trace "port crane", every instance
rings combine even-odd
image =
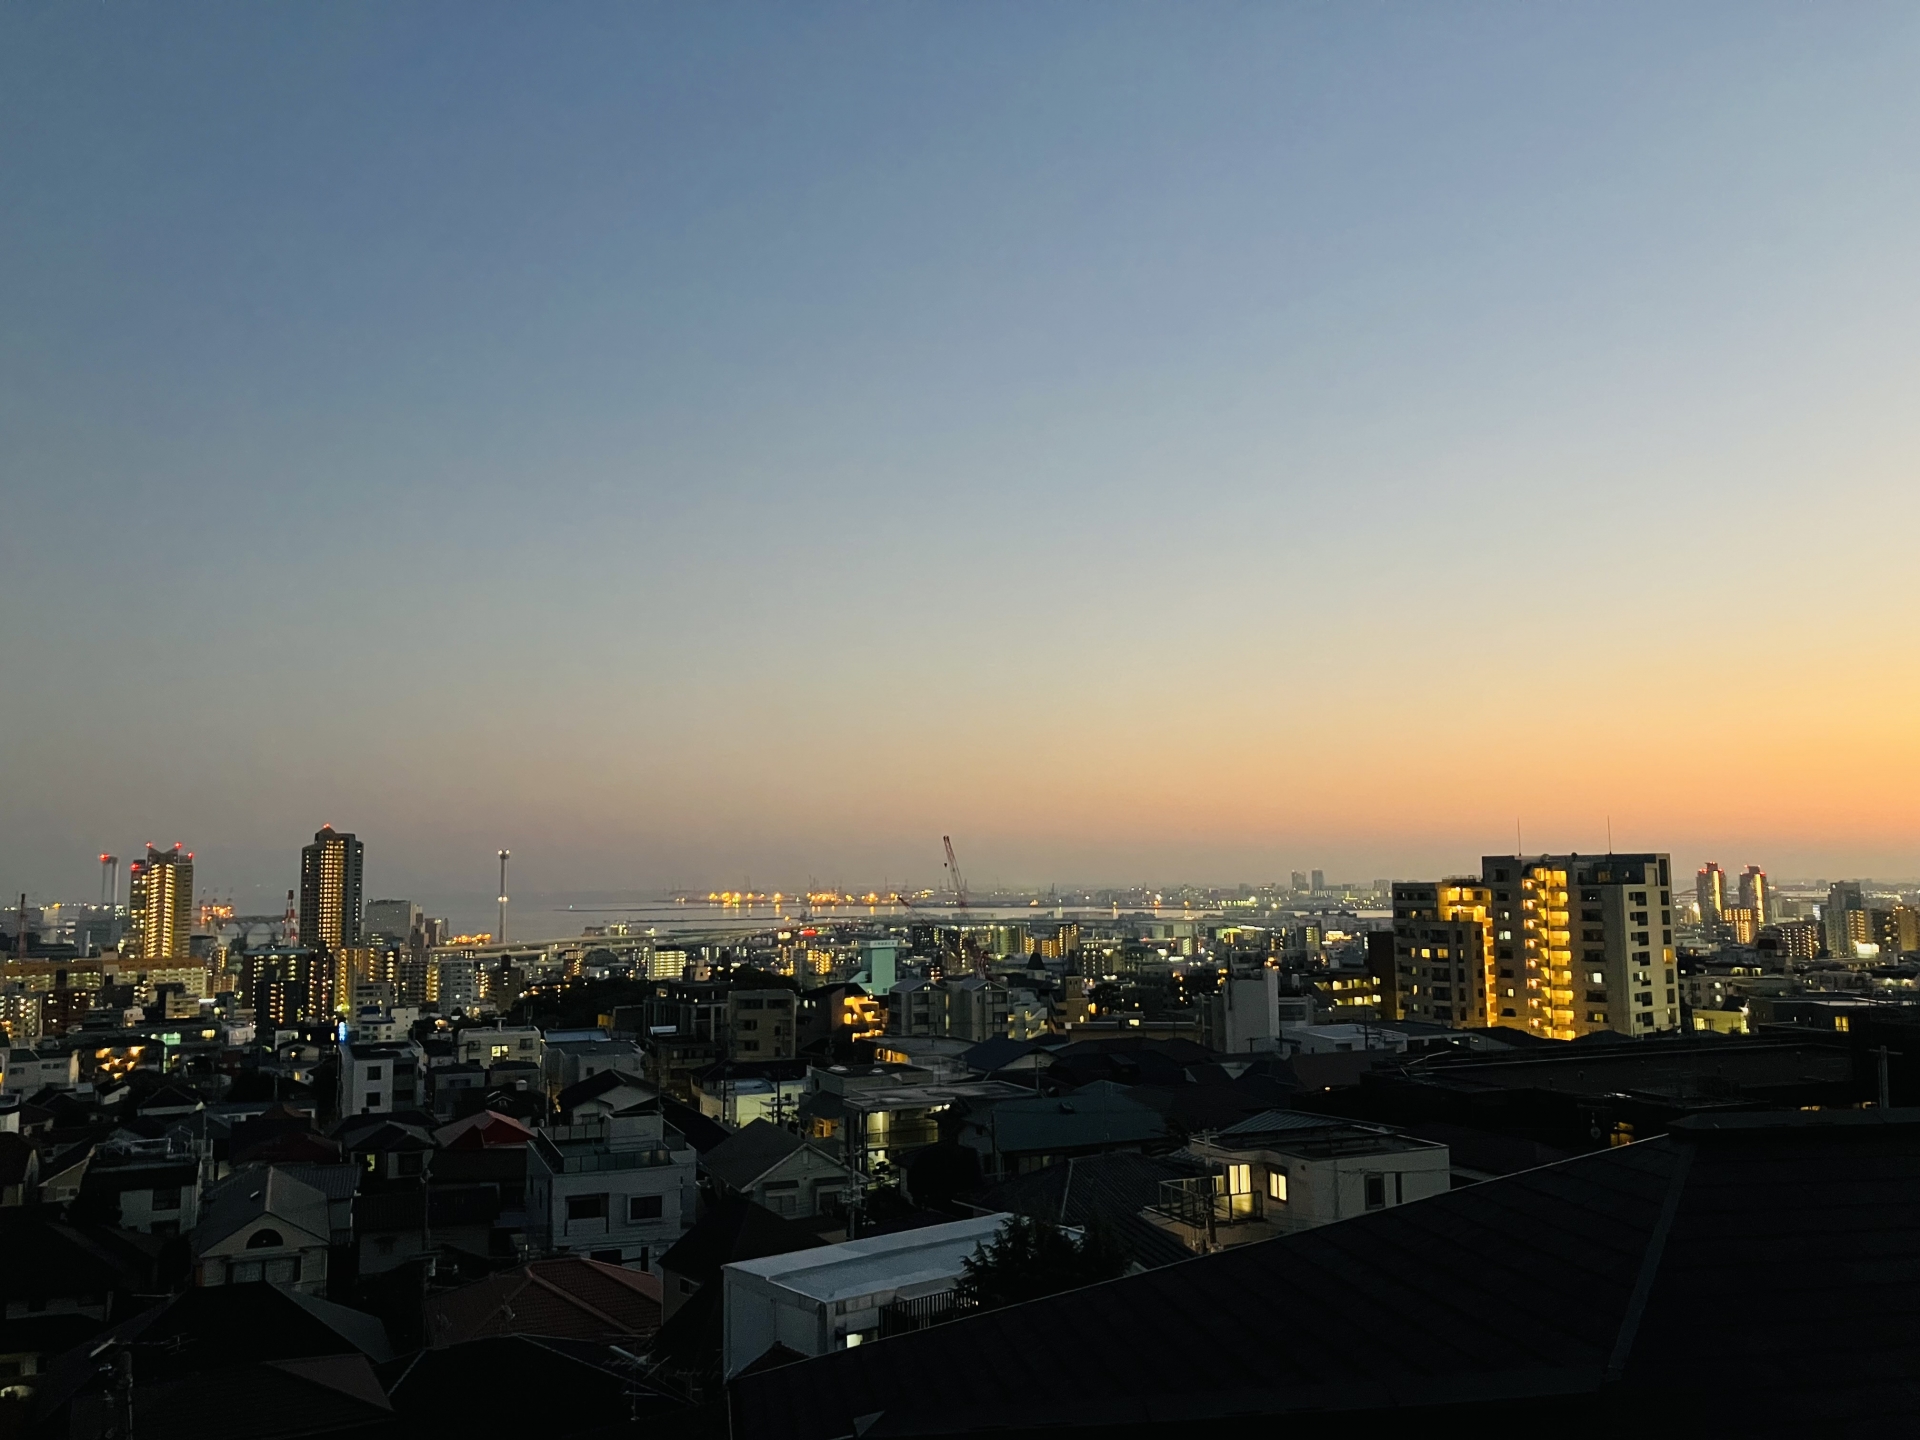
[[[942,840],[945,853],[945,867],[948,873],[949,882],[955,896],[957,912],[964,914],[968,907],[968,894],[966,883],[958,865],[956,854],[950,837],[943,835]]]

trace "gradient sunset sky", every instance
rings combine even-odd
[[[1910,4],[225,5],[13,2],[0,20],[0,886],[90,896],[98,851],[185,840],[218,893],[284,890],[302,840],[327,821],[367,840],[370,894],[487,890],[501,844],[529,890],[936,881],[939,835],[952,833],[976,882],[1261,882],[1312,866],[1355,879],[1453,872],[1506,845],[1586,850],[1644,848],[1792,875],[1919,874],[1920,9]]]

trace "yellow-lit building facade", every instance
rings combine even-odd
[[[1494,992],[1491,891],[1477,880],[1468,878],[1435,882],[1402,882],[1393,884],[1395,986],[1393,990],[1397,1018],[1461,1028],[1483,1027],[1497,1022],[1488,1018]]]
[[[1680,1021],[1672,935],[1671,863],[1667,854],[1601,856],[1485,857],[1482,874],[1493,895],[1495,1022],[1564,1041],[1603,1031],[1636,1036],[1678,1029]]]
[[[193,855],[178,845],[165,852],[148,845],[145,858],[130,865],[130,950],[138,959],[149,964],[170,959],[184,959],[190,955],[193,920]]]

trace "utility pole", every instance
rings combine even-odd
[[[1890,1097],[1890,1050],[1883,1045],[1869,1051],[1878,1060],[1878,1105],[1883,1111],[1891,1108]]]

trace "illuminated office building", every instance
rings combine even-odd
[[[190,956],[193,910],[193,855],[177,844],[166,852],[148,845],[145,858],[130,865],[130,941],[133,954],[146,963]]]

